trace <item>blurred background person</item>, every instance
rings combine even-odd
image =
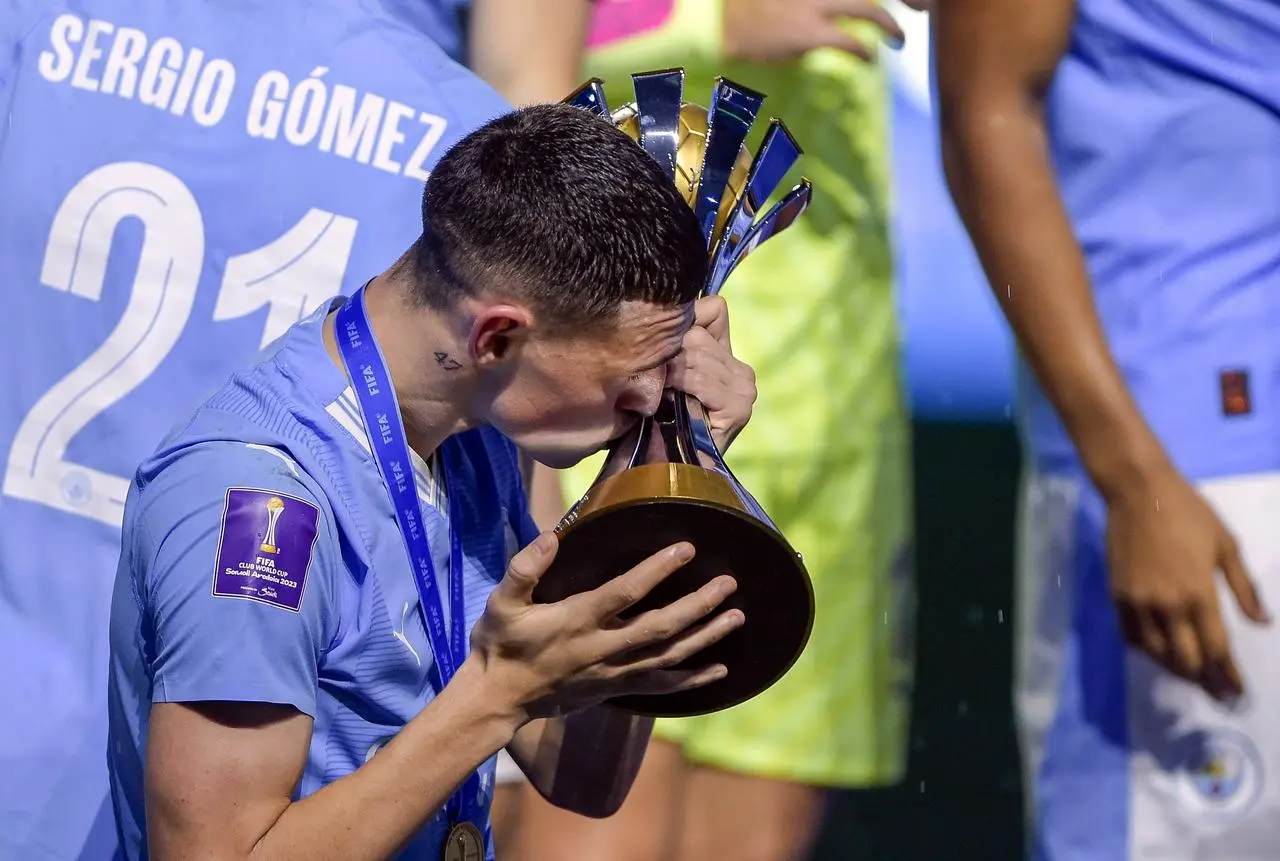
[[[1111,861],[1142,858],[1259,860],[1280,857],[1280,734],[1274,712],[1280,692],[1280,645],[1266,610],[1280,593],[1280,261],[1280,6],[1236,0],[1152,4],[1141,0],[946,0],[934,18],[945,165],[953,194],[1025,357],[1020,413],[1027,458],[1020,517],[1018,705],[1035,859]]]
[[[806,174],[816,185],[813,205],[782,241],[765,245],[733,275],[726,290],[735,327],[735,349],[756,366],[760,392],[753,421],[729,464],[803,555],[814,580],[818,612],[812,639],[797,665],[763,696],[724,712],[697,718],[659,721],[640,779],[619,815],[599,822],[561,814],[524,788],[516,806],[503,802],[495,817],[518,816],[514,837],[498,844],[501,857],[515,861],[728,857],[780,861],[806,858],[822,823],[829,788],[892,784],[904,771],[912,672],[913,600],[908,433],[898,368],[898,340],[887,229],[887,145],[881,77],[872,65],[878,39],[901,40],[897,25],[877,4],[854,2],[777,3],[772,0],[639,0],[596,4],[584,74],[603,77],[614,108],[632,100],[631,72],[686,66],[685,99],[706,105],[718,74],[767,94],[764,113],[750,142],[757,144],[770,115],[782,117],[806,153],[783,189]],[[549,57],[570,72],[529,72],[556,86],[529,92],[528,98],[563,98],[565,79],[581,82],[574,54]],[[599,459],[568,473],[566,491],[574,499],[587,488]],[[495,0],[476,0],[471,45],[484,40],[482,7]],[[473,67],[492,82],[498,80],[475,50]]]
[[[111,859],[116,851],[105,761],[107,614],[117,558],[123,495],[135,467],[181,414],[257,351],[329,297],[356,288],[416,239],[422,183],[450,143],[507,107],[495,91],[445,56],[459,34],[454,6],[398,0],[353,5],[335,0],[141,3],[10,0],[0,6],[0,188],[0,284],[13,325],[3,343],[4,379],[0,386],[0,660],[6,668],[0,706],[0,860]]]

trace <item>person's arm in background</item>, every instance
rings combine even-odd
[[[1078,449],[1085,468],[1108,506],[1108,551],[1111,585],[1126,637],[1170,670],[1203,686],[1212,696],[1237,696],[1244,688],[1232,657],[1215,590],[1214,571],[1220,569],[1246,616],[1260,623],[1267,619],[1228,530],[1175,467],[1137,407],[1110,352],[1094,303],[1086,266],[1056,184],[1044,121],[1044,102],[1058,64],[1066,51],[1074,16],[1074,0],[1045,0],[1030,7],[1019,0],[944,0],[932,13],[945,176],[990,282],[1026,358]]]
[[[868,31],[850,30],[847,25],[862,21],[872,25],[872,31],[878,29],[887,43],[901,45],[906,38],[894,17],[875,0],[723,0],[722,50],[726,58],[764,63],[794,60],[813,49],[832,48],[846,52],[868,62],[875,62],[876,46],[867,40]],[[904,0],[905,4],[914,9],[923,8],[927,0]]]
[[[532,461],[525,476],[526,485],[528,489],[529,511],[534,522],[541,531],[553,530],[568,509],[560,471],[545,466]]]
[[[469,66],[515,106],[561,100],[581,84],[583,60],[594,4],[592,0],[473,0],[469,33]],[[722,14],[723,34],[696,34],[729,58],[764,62],[792,59],[814,48],[833,47],[872,61],[875,49],[843,27],[844,22],[867,21],[879,28],[890,42],[902,42],[904,35],[890,14],[875,0],[724,0]],[[903,0],[910,8],[923,8],[928,0]],[[690,44],[690,51],[707,47]]]
[[[473,0],[469,37],[469,67],[516,106],[561,101],[583,82],[579,80],[592,8],[592,0]]]

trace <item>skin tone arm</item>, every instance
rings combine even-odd
[[[1139,413],[1111,356],[1092,301],[1088,275],[1054,179],[1043,122],[1043,98],[1069,37],[1074,4],[1071,0],[1052,0],[1007,19],[1015,3],[987,0],[960,0],[934,12],[946,175],[953,194],[1003,308],[1038,378],[1043,381],[1103,494],[1114,496],[1167,458]],[[996,57],[984,57],[981,49],[996,38],[987,29],[1012,43]]]
[[[388,859],[443,805],[457,785],[515,732],[515,714],[487,696],[477,666],[464,664],[446,690],[369,762],[350,775],[294,804],[289,799],[304,770],[312,728],[312,719],[284,706],[239,703],[155,704],[152,709],[146,769],[146,803],[150,855],[159,861],[183,859]]]
[[[470,30],[470,67],[515,106],[562,100],[580,84],[581,64],[592,8],[592,0],[473,0]]]
[[[154,859],[358,861],[389,860],[442,807],[458,783],[530,721],[574,712],[621,693],[657,693],[696,687],[724,677],[721,664],[690,671],[668,669],[723,637],[743,622],[740,612],[728,611],[699,625],[734,588],[733,578],[721,577],[670,605],[624,622],[617,617],[693,556],[688,543],[667,548],[598,589],[555,604],[534,604],[531,593],[556,554],[556,537],[546,534],[515,556],[472,633],[472,652],[445,690],[364,766],[299,802],[290,801],[306,762],[312,721],[287,707],[244,703],[158,704],[152,709],[146,772],[149,849]]]
[[[1044,101],[1057,65],[1067,48],[1074,14],[1073,0],[1049,0],[1030,6],[1015,0],[945,0],[933,12],[944,165],[951,192],[1022,351],[1077,447],[1083,464],[1108,506],[1108,557],[1112,591],[1126,638],[1172,671],[1225,699],[1239,694],[1244,686],[1231,653],[1216,593],[1214,572],[1220,569],[1246,617],[1261,623],[1267,619],[1229,531],[1177,470],[1141,414],[1111,354],[1093,300],[1086,266],[1056,184],[1044,124]]]

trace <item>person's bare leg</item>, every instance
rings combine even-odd
[[[500,782],[496,787],[492,803],[490,820],[496,857],[502,859],[509,858],[518,838],[526,784],[522,781],[514,782]]]
[[[680,851],[675,857],[682,861],[703,861],[707,859],[733,859],[737,861],[807,861],[818,836],[826,812],[828,791],[820,787],[738,774],[705,767],[690,767],[686,781],[685,810]]]
[[[521,786],[520,824],[514,841],[506,854],[496,845],[498,861],[665,861],[675,856],[680,824],[685,777],[685,767],[680,748],[655,739],[650,744],[635,784],[619,812],[608,819],[591,819],[561,810],[547,803],[527,783]]]

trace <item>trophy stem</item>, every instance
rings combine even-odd
[[[664,391],[658,410],[652,418],[645,420],[651,422],[662,439],[667,461],[674,463],[698,464],[697,447],[691,428],[690,417],[685,399],[676,390],[669,388]]]

